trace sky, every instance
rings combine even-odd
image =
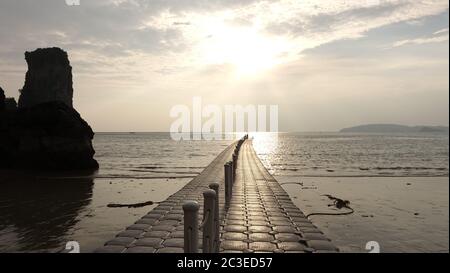
[[[279,105],[279,131],[335,131],[345,127],[369,123],[393,123],[409,125],[449,125],[449,5],[447,0],[269,0],[99,0],[93,1],[81,0],[79,6],[68,6],[64,0],[1,0],[0,5],[0,85],[9,97],[18,98],[18,90],[22,88],[27,68],[23,53],[42,47],[60,47],[68,52],[73,71],[74,89],[74,106],[96,131],[168,131],[174,119],[168,114],[174,105],[192,105],[193,96],[200,96],[204,104],[227,105]]]

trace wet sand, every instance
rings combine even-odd
[[[310,220],[324,232],[339,247],[342,252],[369,252],[365,248],[367,242],[374,241],[379,243],[381,252],[449,252],[449,177],[297,177],[277,176],[276,178],[291,197],[295,204],[301,208],[305,214],[320,212],[336,213],[350,211],[344,208],[340,209],[327,206],[333,202],[323,194],[330,194],[341,199],[350,201],[350,206],[355,212],[349,215],[341,216],[311,216]],[[301,184],[283,184],[292,182]]]
[[[147,206],[136,208],[109,208],[107,204],[116,203],[123,204],[145,202],[149,201],[160,202],[166,199],[175,192],[179,190],[192,179],[170,179],[132,180],[124,181],[120,180],[116,181],[111,181],[107,179],[97,179],[93,191],[93,195],[92,202],[90,206],[91,211],[86,211],[87,214],[78,216],[82,221],[67,235],[67,239],[79,242],[81,247],[81,252],[91,252],[100,247],[108,240],[115,236],[118,232],[122,231],[141,217],[156,207],[157,203]]]
[[[156,204],[138,208],[108,208],[109,203],[132,203],[152,201],[157,202],[162,201],[181,188],[190,181],[190,178],[177,179],[118,179],[86,177],[82,178],[65,178],[57,177],[48,179],[33,177],[25,177],[15,176],[14,180],[0,175],[0,252],[58,252],[63,249],[66,243],[70,241],[77,241],[80,245],[81,252],[91,252],[102,245],[107,240],[157,206]]]

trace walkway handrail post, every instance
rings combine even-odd
[[[204,217],[203,224],[203,238],[202,243],[203,253],[213,253],[214,251],[213,247],[215,236],[214,231],[215,227],[214,218],[215,214],[216,198],[216,193],[213,189],[209,189],[203,192],[204,200],[204,208],[203,213]]]
[[[219,198],[219,187],[220,187],[219,183],[211,183],[208,187],[216,192],[216,199],[214,213],[214,240],[213,249],[214,253],[218,253],[220,249],[220,222],[219,203],[220,205]]]
[[[233,181],[235,177],[236,176],[237,160],[238,157],[236,153],[234,153],[232,157],[233,171]]]
[[[199,237],[198,233],[199,228],[198,223],[198,214],[200,206],[196,201],[187,201],[183,204],[184,218],[184,253],[198,253],[198,247]]]
[[[225,199],[226,207],[229,207],[231,199],[231,182],[232,184],[230,173],[231,173],[230,170],[231,166],[229,162],[226,162],[224,166],[225,187]]]

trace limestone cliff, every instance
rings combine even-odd
[[[5,101],[11,101],[11,106],[4,109],[0,116],[0,168],[17,169],[62,170],[97,169],[99,165],[94,158],[95,152],[92,145],[93,131],[88,124],[72,106],[73,89],[72,84],[72,75],[67,53],[57,47],[48,49],[40,49],[25,54],[28,65],[28,71],[26,75],[25,85],[20,95],[18,108],[12,106],[11,98]]]
[[[25,59],[28,65],[28,69],[25,80],[25,84],[21,91],[21,94],[19,100],[19,108],[30,107],[44,102],[55,101],[60,101],[72,108],[73,87],[72,86],[72,68],[69,62],[67,53],[59,48],[47,48],[43,49],[38,49],[32,52],[25,52]]]

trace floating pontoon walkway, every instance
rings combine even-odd
[[[200,174],[179,191],[171,196],[142,218],[101,247],[95,252],[124,253],[184,253],[184,238],[183,205],[186,200],[193,200],[203,204],[203,192],[208,189],[210,184],[214,182],[219,183],[219,216],[221,225],[220,238],[220,252],[235,253],[252,253],[264,252],[268,253],[313,252],[337,252],[337,248],[318,230],[292,202],[288,195],[264,167],[253,149],[251,140],[245,140],[241,146],[237,162],[236,178],[233,187],[232,196],[228,209],[225,205],[225,193],[224,164],[231,160],[236,144],[231,145],[225,150]],[[203,215],[202,207],[198,214]],[[201,232],[199,246],[201,250]]]

